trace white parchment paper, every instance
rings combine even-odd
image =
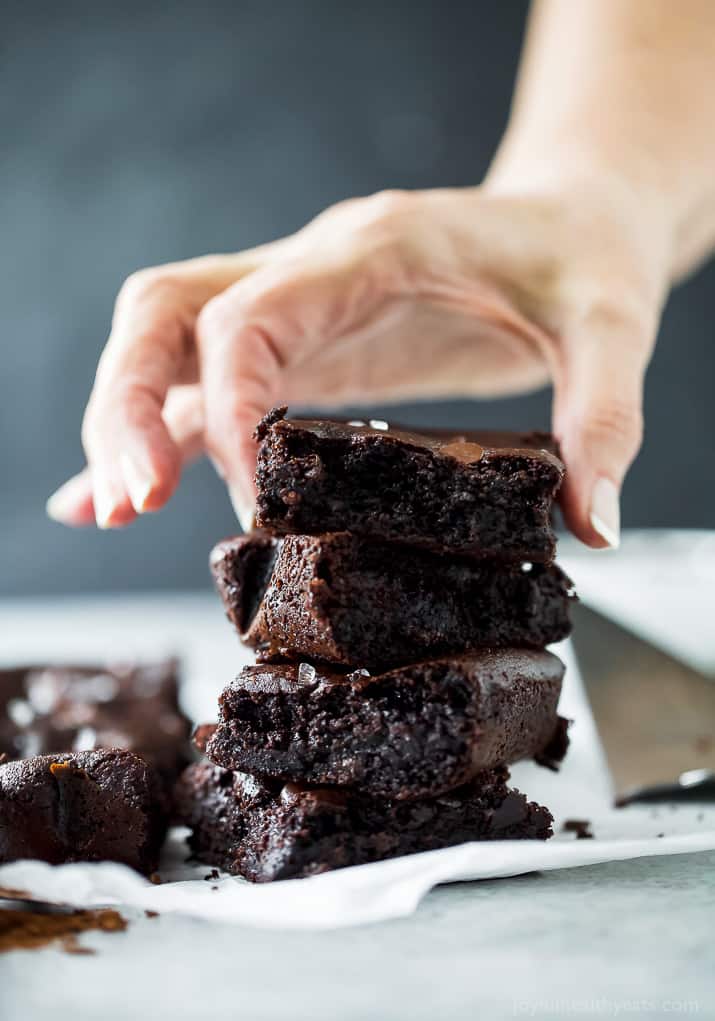
[[[24,890],[36,897],[86,906],[121,904],[162,912],[180,912],[209,919],[266,927],[329,928],[354,925],[407,915],[414,911],[421,898],[438,883],[514,876],[535,870],[565,869],[607,861],[715,849],[715,806],[706,804],[664,804],[613,809],[608,774],[569,644],[554,649],[568,664],[560,711],[574,720],[569,754],[558,775],[527,762],[512,769],[512,784],[550,808],[555,817],[555,837],[547,842],[516,841],[475,843],[334,872],[308,879],[254,886],[234,877],[207,878],[210,868],[187,864],[183,831],[172,832],[160,871],[163,883],[155,886],[125,867],[113,864],[49,866],[39,862],[19,862],[0,867],[0,886]],[[0,608],[2,633],[13,636],[14,649],[3,643],[3,658],[37,659],[38,653],[23,646],[23,621],[32,635],[42,634],[45,647],[38,652],[48,656],[84,654],[85,659],[113,645],[133,654],[157,655],[157,635],[163,635],[171,648],[183,643],[192,686],[186,697],[197,718],[209,718],[218,691],[240,664],[241,656],[214,600],[200,598],[169,601],[165,598],[117,605],[69,606],[63,611],[33,607],[31,613]],[[638,560],[654,550],[639,536],[634,551],[627,550],[628,569],[621,570],[624,585],[631,584],[631,598],[638,603]],[[599,571],[604,591],[610,587],[617,555],[610,566],[605,558],[587,563],[588,593],[598,592]],[[579,839],[561,829],[566,819],[588,820],[594,839]],[[76,621],[81,614],[87,639],[78,643],[76,630],[67,631],[67,616]],[[678,622],[687,619],[686,594],[678,589]],[[579,586],[579,559],[567,558],[567,565]],[[683,539],[680,535],[674,565],[681,559]]]

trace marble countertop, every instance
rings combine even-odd
[[[621,862],[439,888],[427,896],[413,917],[378,924],[328,932],[260,930],[171,915],[148,919],[138,912],[126,912],[130,925],[124,934],[85,934],[81,942],[97,950],[96,955],[72,957],[55,950],[10,953],[0,957],[0,1015],[4,1021],[136,1018],[311,1018],[469,1018],[603,1016],[715,1016],[715,955],[712,948],[715,911],[715,852]],[[206,593],[167,596],[86,598],[81,600],[0,602],[0,659],[5,662],[66,658],[155,656],[170,650],[182,654],[193,679],[188,709],[197,719],[210,715],[218,692],[245,655],[225,623],[215,596]]]

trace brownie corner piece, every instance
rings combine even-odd
[[[524,560],[549,562],[554,557],[555,539],[551,525],[552,505],[565,473],[554,439],[546,434],[525,433],[414,431],[376,420],[347,422],[287,419],[283,407],[269,414],[258,426],[256,523],[281,534],[347,531],[434,550],[515,561]]]
[[[196,858],[256,882],[309,877],[331,870],[474,841],[505,839],[547,839],[553,834],[551,812],[507,786],[508,776],[506,769],[496,769],[443,796],[409,803],[373,799],[353,791],[266,782],[206,763],[189,766],[178,782],[176,795],[181,821],[192,829],[188,842]]]
[[[0,863],[31,857],[54,864],[67,862],[108,860],[125,864],[145,874],[155,870],[167,826],[168,806],[167,794],[155,770],[137,755],[122,748],[40,756],[0,764]]]

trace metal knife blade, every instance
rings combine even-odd
[[[682,798],[709,800],[715,797],[715,681],[699,673],[590,608],[580,604],[573,608],[573,641],[578,662],[610,770],[618,803],[623,804],[631,801]]]

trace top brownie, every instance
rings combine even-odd
[[[0,754],[11,760],[56,753],[86,751],[102,748],[124,748],[141,755],[169,785],[192,757],[189,744],[190,723],[179,707],[177,661],[169,659],[157,663],[96,666],[31,666],[0,670]]]
[[[554,556],[555,539],[551,525],[552,505],[565,473],[554,439],[546,433],[415,433],[378,420],[343,422],[285,419],[285,407],[270,412],[258,425],[256,525],[280,534],[343,531],[440,551],[513,561],[549,562]]]

